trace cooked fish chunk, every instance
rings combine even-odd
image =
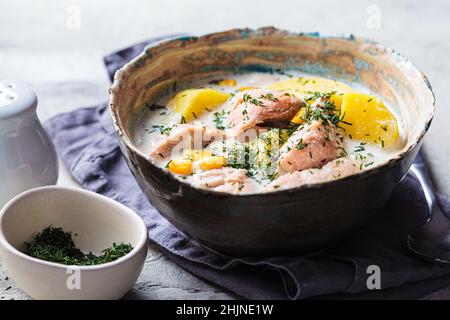
[[[205,189],[236,194],[243,193],[249,193],[257,191],[258,186],[254,180],[248,178],[245,170],[226,167],[222,168],[199,172],[192,176],[192,184],[197,187]]]
[[[328,162],[339,157],[342,152],[343,138],[336,127],[329,123],[325,124],[320,120],[315,120],[301,126],[297,131],[295,131],[285,144],[280,148],[279,169],[279,173],[290,173],[311,168],[320,168]]]
[[[182,124],[173,129],[167,137],[163,138],[151,153],[150,155],[157,160],[163,160],[169,156],[175,148],[180,149],[175,151],[181,152],[182,150],[199,149],[214,141],[219,141],[225,139],[225,133],[221,130],[210,127],[203,127],[190,124]]]
[[[265,191],[272,191],[297,187],[307,184],[319,183],[345,177],[360,172],[362,169],[361,164],[362,163],[349,157],[342,157],[334,160],[328,163],[320,169],[311,169],[289,173],[280,176],[265,187]]]
[[[305,102],[294,96],[281,91],[262,89],[245,90],[237,95],[231,100],[231,111],[228,117],[228,124],[235,136],[238,136],[247,130],[254,128],[256,129],[261,126],[268,127],[272,126],[281,127],[287,125],[290,121],[301,108],[305,106]]]

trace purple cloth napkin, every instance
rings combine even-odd
[[[243,297],[253,299],[298,299],[315,297],[326,298],[361,298],[365,299],[418,298],[450,284],[450,267],[430,263],[417,258],[409,252],[405,245],[405,236],[427,221],[427,209],[421,187],[413,176],[408,175],[397,187],[391,199],[379,213],[361,229],[317,255],[291,257],[277,256],[270,258],[234,258],[215,254],[205,249],[173,226],[152,207],[139,188],[121,154],[106,103],[94,107],[79,109],[73,112],[56,116],[46,123],[46,128],[54,143],[58,153],[75,179],[86,189],[99,193],[118,201],[135,210],[142,218],[148,227],[151,240],[163,248],[167,255],[181,266],[194,274],[229,290]],[[160,39],[154,39],[106,56],[104,60],[111,79],[116,70],[143,50],[146,45]],[[381,271],[381,290],[368,290],[366,283],[369,275],[366,268],[371,265],[378,265]],[[446,213],[450,213],[450,200],[441,196],[440,201]]]

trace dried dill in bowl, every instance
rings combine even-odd
[[[109,248],[103,250],[101,255],[97,256],[90,252],[86,254],[76,247],[70,232],[65,232],[62,228],[58,227],[49,226],[35,236],[32,242],[28,243],[25,243],[26,248],[25,253],[30,256],[39,259],[62,264],[69,265],[87,266],[88,265],[98,265],[113,261],[129,253],[134,248],[128,243],[114,244]]]

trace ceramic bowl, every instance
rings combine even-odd
[[[131,210],[119,203],[100,195],[85,190],[63,188],[54,186],[34,189],[20,194],[7,203],[0,213],[0,252],[4,266],[17,285],[33,298],[38,299],[119,299],[132,287],[141,271],[146,257],[148,245],[148,233],[145,225],[139,216]],[[84,252],[99,254],[114,243],[130,243],[134,248],[130,253],[112,262],[94,266],[71,267],[34,258],[24,254],[25,242],[30,242],[35,234],[50,225],[72,232],[75,245]]]
[[[386,47],[372,41],[352,36],[338,36],[322,37],[317,34],[292,33],[269,27],[256,30],[236,29],[199,37],[186,37],[160,42],[146,48],[143,53],[117,72],[111,91],[110,108],[123,153],[139,184],[153,206],[174,225],[209,248],[234,256],[249,256],[295,254],[320,248],[332,242],[359,226],[386,203],[394,188],[405,176],[431,122],[434,111],[434,97],[428,80],[407,58]],[[179,81],[232,71],[270,71],[292,69],[320,76],[363,85],[394,107],[401,117],[406,131],[404,147],[392,159],[361,173],[333,181],[263,194],[233,195],[198,189],[180,181],[166,170],[157,166],[148,155],[140,150],[133,141],[134,131],[147,111],[144,104],[156,102],[159,97],[172,92]]]

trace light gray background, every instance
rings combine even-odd
[[[270,25],[294,31],[319,31],[325,34],[349,33],[374,39],[405,54],[429,77],[437,99],[437,109],[436,116],[425,142],[425,149],[438,190],[450,196],[450,132],[449,128],[450,112],[447,102],[450,70],[449,52],[450,46],[450,1],[427,0],[405,1],[385,1],[349,0],[345,1],[253,0],[183,0],[173,1],[152,0],[148,1],[126,0],[93,1],[61,0],[0,0],[0,78],[11,78],[25,80],[33,86],[40,99],[38,114],[43,121],[53,115],[107,100],[108,79],[102,63],[102,56],[118,49],[154,36],[182,32],[199,34],[239,27],[257,27]],[[144,271],[135,287],[128,297],[153,299],[178,298],[233,298],[229,294],[194,277],[171,262],[155,248],[151,247]],[[0,299],[27,298],[12,282],[0,265]],[[59,185],[77,186],[62,164]],[[371,27],[370,22],[378,19],[370,14],[380,12],[379,29]],[[448,289],[428,297],[433,298],[448,298]]]

